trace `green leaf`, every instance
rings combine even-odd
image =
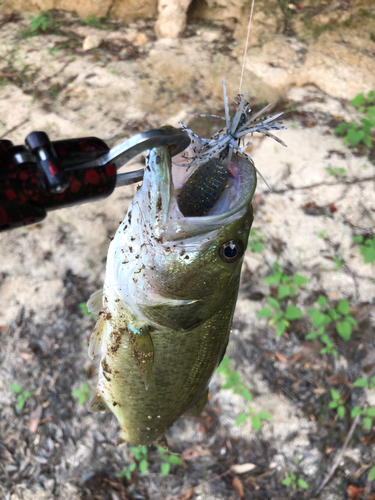
[[[372,426],[372,419],[367,417],[363,418],[363,425],[369,430],[371,430]]]
[[[142,474],[143,474],[147,471],[148,467],[148,463],[147,459],[142,459],[139,463],[139,469]]]
[[[271,415],[266,412],[262,410],[260,410],[258,414],[259,418],[263,420],[271,420]]]
[[[16,408],[19,411],[21,411],[23,408],[25,404],[25,399],[23,395],[21,393],[18,397]]]
[[[165,462],[161,464],[161,475],[163,476],[167,476],[169,474],[170,470],[170,464],[167,462]]]
[[[339,400],[341,396],[339,392],[333,388],[331,388],[330,391],[331,396],[334,401]]]
[[[15,383],[11,383],[13,384],[10,384],[11,389],[16,393],[18,394],[22,392],[22,388],[19,384]]]
[[[363,138],[362,141],[365,145],[366,146],[369,148],[371,147],[372,143],[372,139],[370,135],[366,134]]]
[[[235,425],[237,426],[243,423],[247,420],[247,414],[243,412],[240,414],[235,421]]]
[[[334,409],[337,408],[338,404],[336,401],[333,401],[329,403],[329,407],[330,409]]]
[[[368,92],[367,101],[369,103],[374,102],[375,100],[375,91],[373,90],[372,90]]]
[[[259,317],[268,318],[272,316],[272,311],[270,307],[264,307],[256,313],[257,317]]]
[[[349,340],[351,337],[351,325],[346,321],[342,321],[344,322],[339,322],[336,324],[336,328],[337,332],[343,340]]]
[[[344,315],[350,314],[349,313],[349,304],[347,299],[342,299],[344,300],[341,300],[337,307],[337,311]]]
[[[297,480],[297,484],[300,488],[307,489],[308,489],[309,486],[308,485],[303,479],[299,479]]]
[[[270,296],[268,296],[267,299],[270,305],[275,309],[279,309],[280,307],[280,305],[278,301],[274,298]]]
[[[318,336],[316,332],[309,332],[311,333],[307,334],[305,338],[307,339],[305,340],[312,340],[317,338]]]
[[[288,477],[286,478],[282,481],[283,486],[284,485],[290,485],[292,482],[292,478],[290,477]]]
[[[353,383],[354,387],[361,387],[359,388],[367,387],[368,385],[368,380],[364,377],[362,377],[360,378]]]
[[[364,412],[360,407],[356,406],[352,409],[350,416],[352,417],[350,418],[355,418],[357,415],[364,414]]]
[[[231,380],[229,379],[227,379],[225,384],[221,387],[221,389],[226,390],[231,389],[233,386],[233,384]]]
[[[375,408],[371,407],[372,408],[368,408],[367,411],[367,415],[371,417],[375,417]]]
[[[182,463],[182,460],[178,455],[172,454],[169,457],[169,462],[174,465],[177,465]]]
[[[261,428],[261,420],[258,415],[255,415],[251,417],[251,422],[252,426],[255,431],[259,431]]]
[[[343,406],[339,406],[337,410],[337,414],[340,419],[344,418],[345,414],[345,407]]]
[[[364,263],[370,263],[375,262],[375,248],[373,247],[361,246],[360,249],[360,253],[363,255],[364,259]]]
[[[289,285],[280,285],[278,291],[278,299],[282,299],[287,296],[289,295],[289,289],[290,289]]]
[[[375,478],[375,466],[371,468],[369,472],[368,479],[369,481],[373,481]]]
[[[349,123],[343,122],[342,121],[334,130],[334,132],[337,134],[342,134],[346,132],[350,125]]]
[[[243,389],[241,393],[242,397],[244,397],[247,401],[251,401],[253,399],[251,394],[248,389],[244,388],[246,389]]]
[[[353,236],[353,240],[357,243],[359,244],[363,242],[364,239],[363,236]]]
[[[303,315],[302,311],[298,308],[294,306],[287,306],[286,309],[285,313],[285,317],[289,320],[294,320],[299,318]]]
[[[308,283],[308,279],[303,276],[296,274],[294,275],[293,276],[293,283],[298,286],[304,285],[304,284]]]
[[[286,328],[288,325],[288,323],[284,320],[280,320],[276,325],[276,334],[278,337],[282,336],[282,335],[286,329]]]
[[[353,106],[359,106],[365,104],[366,100],[362,92],[359,94],[349,103]]]
[[[266,284],[275,284],[279,283],[282,277],[283,273],[280,271],[276,272],[274,272],[274,273],[266,278],[265,281]]]
[[[360,143],[364,136],[364,132],[361,130],[359,130],[349,129],[346,136],[347,141],[353,146],[355,147],[356,146]]]

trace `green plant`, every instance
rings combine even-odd
[[[374,466],[370,469],[368,477],[368,481],[372,481],[375,480],[375,466]]]
[[[255,253],[261,253],[263,249],[263,236],[260,231],[259,229],[255,228],[250,231],[248,245],[247,249]]]
[[[248,413],[244,412],[240,413],[235,422],[235,425],[239,425],[243,423],[250,417],[250,421],[252,426],[255,431],[259,431],[260,430],[262,425],[262,421],[271,419],[271,416],[266,412],[262,410],[261,410],[256,414],[254,414],[254,410],[250,405],[248,408]]]
[[[92,392],[89,388],[87,382],[84,382],[82,386],[82,387],[76,389],[71,392],[72,396],[77,399],[79,404],[83,404],[91,397],[92,393]]]
[[[131,447],[130,450],[133,457],[134,462],[123,468],[120,472],[115,475],[118,477],[125,477],[130,480],[133,472],[138,468],[141,474],[143,474],[148,470],[147,446],[143,445],[138,447]]]
[[[339,392],[331,387],[330,391],[332,400],[329,405],[330,410],[331,409],[336,409],[337,413],[337,415],[341,420],[345,415],[345,408],[344,403]]]
[[[267,299],[271,307],[266,306],[256,313],[258,317],[266,318],[270,318],[269,323],[271,325],[275,325],[276,329],[276,334],[279,338],[285,332],[286,328],[290,326],[290,321],[300,318],[303,314],[301,310],[297,307],[289,305],[287,305],[284,311],[279,301],[274,298],[269,296]]]
[[[375,408],[371,407],[364,410],[358,406],[356,406],[352,409],[351,413],[351,417],[354,418],[358,415],[362,415],[362,424],[369,430],[371,430],[373,425],[373,421],[375,420]]]
[[[333,176],[337,178],[343,178],[347,176],[346,169],[342,167],[333,167],[329,166],[324,169]]]
[[[83,21],[86,25],[100,29],[108,29],[110,28],[101,21],[106,18],[100,17],[102,18],[98,18],[93,15],[90,15],[84,19],[83,20]]]
[[[307,489],[308,489],[308,484],[302,479],[297,477],[294,473],[290,473],[282,482],[283,485],[288,486],[290,485],[294,490],[298,488]]]
[[[371,389],[375,389],[375,374],[374,377],[373,375],[369,381],[366,377],[362,377],[356,380],[353,385],[358,388],[365,388],[367,387]]]
[[[364,118],[360,119],[360,123],[354,122],[349,123],[343,122],[337,127],[335,129],[335,133],[339,135],[344,135],[344,142],[353,146],[357,146],[361,143],[370,148],[372,144],[372,138],[371,136],[375,127],[375,105],[371,105],[375,100],[375,91],[370,91],[366,98],[363,93],[358,94],[350,103],[352,106],[357,107],[359,112],[365,114]]]
[[[265,279],[265,283],[271,285],[278,285],[278,291],[277,298],[282,299],[288,296],[293,297],[295,296],[297,286],[301,286],[307,283],[308,279],[300,275],[296,274],[291,276],[286,274],[282,272],[281,267],[279,263],[275,262],[273,265],[273,270],[272,274]]]
[[[353,239],[356,243],[360,244],[360,252],[364,259],[364,263],[370,263],[375,262],[375,234],[371,239],[369,238],[365,240],[363,236],[354,236]]]
[[[162,476],[166,476],[168,475],[170,471],[171,465],[177,465],[182,463],[181,459],[178,455],[170,453],[169,451],[165,449],[160,446],[156,446],[161,458],[162,462],[160,470]]]
[[[334,269],[333,270],[335,271],[339,269],[343,266],[344,261],[342,257],[335,257],[334,255],[333,259],[335,263]]]
[[[17,403],[16,410],[20,412],[23,408],[28,398],[33,395],[33,392],[27,391],[23,391],[21,386],[20,385],[16,383],[11,383],[13,384],[10,384],[11,389],[17,394]]]
[[[238,371],[231,370],[230,365],[230,359],[225,356],[217,369],[216,373],[220,373],[224,375],[226,379],[225,384],[221,388],[225,390],[232,389],[235,394],[239,394],[247,400],[250,401],[253,399],[251,394],[240,379],[240,375]]]
[[[42,11],[38,13],[38,14],[31,18],[31,22],[29,27],[20,31],[19,34],[22,38],[26,38],[38,35],[38,34],[47,32],[56,29],[58,23],[56,21],[53,17],[52,11]]]
[[[313,327],[317,328],[317,332],[311,332],[305,337],[308,339],[312,339],[323,336],[325,330],[325,326],[331,323],[335,323],[336,330],[337,332],[343,340],[350,340],[353,326],[357,326],[357,322],[350,314],[349,302],[345,299],[340,301],[336,308],[331,308],[327,307],[328,303],[324,296],[320,295],[317,301],[321,309],[312,308],[308,310],[308,313],[311,317]]]

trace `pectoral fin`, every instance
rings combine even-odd
[[[92,294],[87,302],[87,307],[89,311],[90,312],[94,314],[99,314],[100,312],[103,308],[103,291],[101,288]]]
[[[97,322],[91,334],[89,341],[88,355],[92,360],[96,356],[101,349],[102,343],[106,333],[106,329],[107,321],[105,317],[104,313],[101,313],[98,318]]]
[[[141,377],[145,385],[145,389],[148,389],[152,371],[154,358],[154,347],[148,324],[136,328],[128,324],[128,329],[132,346],[132,353],[140,372]]]

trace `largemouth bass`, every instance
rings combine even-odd
[[[193,177],[194,170],[172,163],[168,147],[152,149],[148,154],[143,184],[136,194],[109,248],[103,293],[98,292],[89,299],[88,308],[100,314],[89,342],[89,354],[92,358],[99,353],[101,357],[98,387],[91,404],[92,410],[112,411],[120,423],[124,440],[136,445],[154,443],[182,414],[198,414],[206,404],[209,381],[225,353],[238,293],[241,267],[253,218],[251,202],[256,185],[256,173],[253,162],[233,153],[231,160],[221,159],[218,166],[214,165]],[[215,192],[215,170],[226,176],[211,204],[207,204],[206,194],[209,184]]]

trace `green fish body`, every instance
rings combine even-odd
[[[98,386],[91,405],[93,410],[112,411],[119,421],[125,440],[135,445],[151,444],[158,440],[182,414],[199,414],[206,402],[210,379],[225,353],[238,293],[241,267],[253,218],[251,203],[256,184],[256,172],[252,162],[235,155],[228,164],[228,181],[226,187],[221,186],[212,208],[205,209],[201,215],[186,216],[180,211],[181,197],[196,196],[198,208],[200,183],[196,173],[186,193],[183,188],[191,173],[187,168],[172,164],[168,148],[162,147],[149,151],[143,184],[136,194],[109,248],[103,293],[97,293],[89,299],[88,308],[100,314],[89,342],[89,356],[101,355]]]

